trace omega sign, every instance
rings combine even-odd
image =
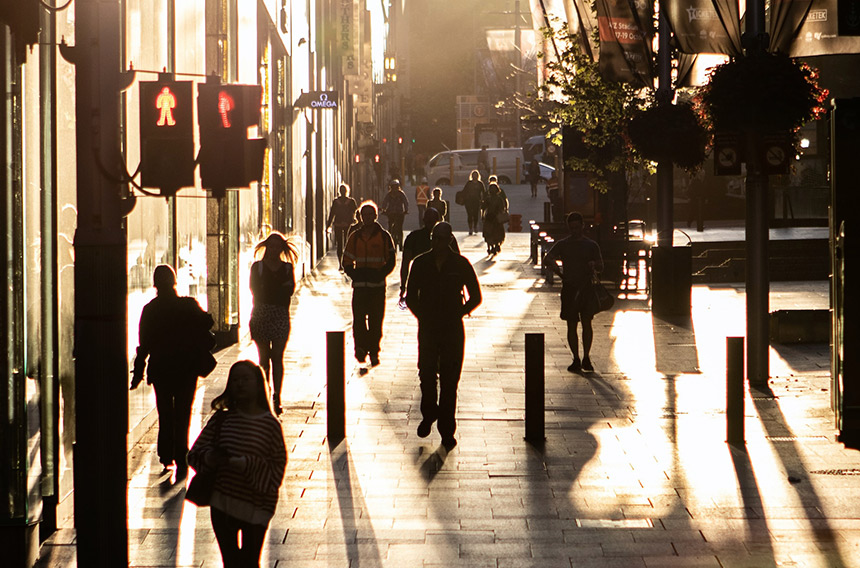
[[[337,91],[310,91],[308,99],[309,99],[311,108],[337,108]]]

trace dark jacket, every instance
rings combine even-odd
[[[163,292],[145,306],[142,312],[139,325],[139,342],[134,363],[134,380],[142,378],[145,367],[147,383],[151,384],[163,380],[197,380],[195,355],[205,347],[201,345],[212,336],[209,332],[214,323],[210,314],[202,310],[196,299]]]
[[[480,305],[482,298],[479,282],[472,266],[466,258],[459,254],[451,252],[440,270],[436,265],[434,254],[430,251],[415,258],[409,272],[406,295],[406,303],[410,310],[417,318],[420,325],[443,326],[460,320]]]

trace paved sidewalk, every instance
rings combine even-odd
[[[335,567],[639,567],[698,566],[762,568],[771,566],[860,567],[860,452],[846,450],[834,440],[827,345],[777,346],[771,349],[772,398],[754,392],[746,398],[746,448],[732,450],[725,442],[725,337],[744,334],[743,286],[694,287],[692,320],[679,325],[653,318],[643,300],[618,300],[614,311],[595,317],[594,373],[583,376],[568,373],[569,355],[555,287],[547,286],[528,262],[528,234],[511,234],[499,257],[488,261],[481,238],[457,234],[462,250],[473,261],[483,287],[484,302],[467,321],[467,354],[459,394],[457,447],[446,453],[435,430],[428,439],[417,438],[419,392],[416,367],[416,325],[411,315],[396,308],[398,277],[390,278],[381,365],[361,377],[351,357],[349,287],[330,254],[300,288],[294,305],[293,335],[288,345],[282,421],[290,455],[279,507],[268,534],[262,566],[300,568]],[[129,456],[130,565],[136,567],[213,567],[222,565],[207,512],[183,501],[184,488],[159,475],[154,428]],[[546,334],[546,442],[543,450],[524,442],[524,333]],[[326,441],[325,331],[347,330],[347,440],[332,449]],[[219,368],[200,385],[191,434],[197,435],[211,399],[222,391],[228,367],[238,358],[256,358],[249,338],[219,355]],[[827,283],[772,283],[771,308],[827,307]],[[43,546],[44,566],[73,566],[74,531],[67,527]]]

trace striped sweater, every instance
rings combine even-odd
[[[217,447],[225,451],[231,456],[243,456],[248,459],[245,469],[236,469],[224,466],[218,468],[216,472],[215,487],[211,505],[236,518],[257,524],[268,524],[276,509],[280,485],[283,480],[287,459],[287,454],[280,422],[272,414],[246,415],[233,410],[221,417],[213,416],[206,425],[189,452],[188,462],[196,471],[207,470],[205,456]],[[216,439],[217,422],[220,417],[223,421]]]

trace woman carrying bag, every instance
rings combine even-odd
[[[483,224],[483,235],[487,244],[487,249],[488,255],[498,254],[505,239],[505,230],[504,223],[509,221],[508,204],[507,200],[502,194],[500,188],[497,184],[491,183],[488,187],[488,192],[483,204],[484,215]]]
[[[198,476],[214,478],[210,495],[203,500],[209,504],[212,524],[221,552],[225,568],[258,567],[263,543],[269,523],[275,512],[287,461],[287,454],[280,422],[273,414],[270,406],[266,380],[260,367],[251,361],[237,361],[230,370],[225,391],[213,400],[211,406],[215,413],[205,426],[188,454],[189,465],[197,472],[188,489],[192,493]]]

